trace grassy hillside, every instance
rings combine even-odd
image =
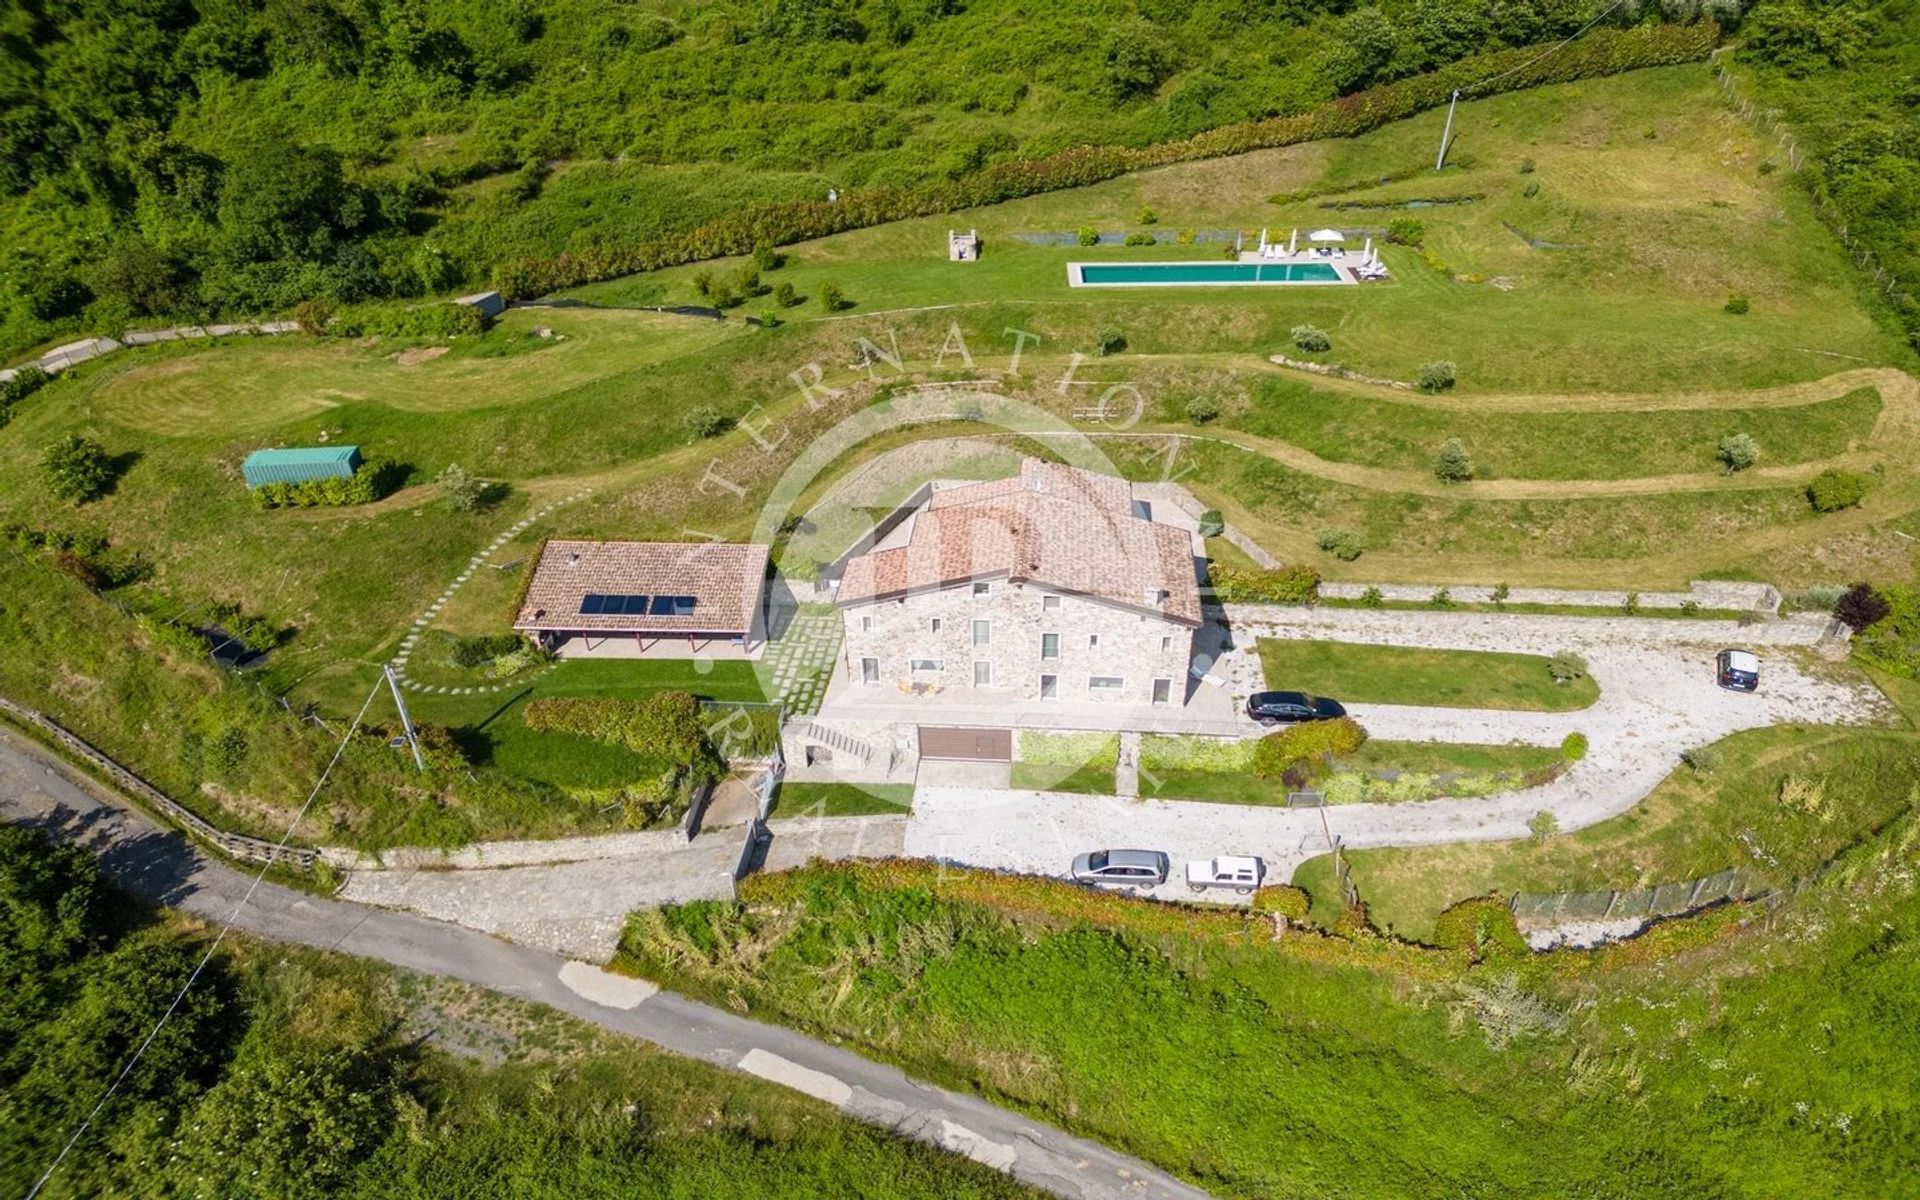
[[[988,1168],[867,1128],[784,1089],[617,1039],[572,1018],[445,980],[400,973],[344,957],[230,937],[41,1194],[53,1198],[113,1195],[271,1197],[281,1200],[680,1196],[926,1198],[1034,1196]],[[7,1051],[0,1055],[0,1186],[25,1196],[175,995],[209,937],[189,919],[141,911],[99,879],[90,853],[0,827],[0,888],[10,917],[0,931],[0,1023]]]
[[[1236,122],[1299,112],[1327,98],[1414,75],[1478,52],[1570,35],[1601,7],[1528,1],[1492,12],[1466,0],[1392,0],[1354,12],[1337,3],[1178,6],[1131,0],[1085,9],[989,0],[744,0],[698,5],[652,0],[611,9],[585,0],[139,0],[55,0],[11,7],[0,27],[0,88],[10,118],[0,126],[0,227],[9,250],[0,277],[0,349],[10,354],[61,332],[110,330],[145,316],[287,307],[303,299],[429,294],[485,279],[493,265],[684,230],[749,204],[823,198],[828,189],[933,185],[999,163],[1085,144],[1149,145]]]

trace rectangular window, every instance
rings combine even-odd
[[[990,595],[991,589],[991,582],[975,582],[972,586],[972,594],[976,597],[985,597]]]
[[[861,627],[863,632],[871,631],[872,627],[872,618],[869,616],[863,616],[861,619]]]
[[[989,645],[990,639],[991,621],[977,619],[972,622],[972,645],[979,647]]]
[[[1042,638],[1041,657],[1045,660],[1058,659],[1060,655],[1059,633],[1043,633]]]
[[[1124,677],[1112,676],[1091,676],[1089,680],[1089,692],[1096,697],[1109,697],[1118,693],[1125,687]]]
[[[930,631],[937,634],[942,630],[942,618],[935,617],[930,619]]]
[[[1162,678],[1153,680],[1152,689],[1152,703],[1156,705],[1170,704],[1171,694],[1171,680]]]
[[[1043,611],[1056,611],[1060,609],[1061,603],[1061,597],[1057,595],[1045,595],[1042,599],[1042,603]]]
[[[1161,648],[1162,652],[1170,652],[1173,647],[1173,638],[1170,636],[1163,636],[1161,640]]]
[[[986,661],[975,661],[973,665],[974,686],[983,687],[991,685],[991,663]]]
[[[923,659],[912,659],[910,663],[910,670],[917,675],[942,673],[943,667],[941,660]]]
[[[1040,698],[1044,700],[1050,700],[1057,698],[1057,675],[1043,674],[1040,678]]]
[[[1088,640],[1089,649],[1098,648],[1099,644],[1099,634],[1090,634]]]
[[[871,684],[879,682],[879,663],[877,658],[866,657],[861,659],[861,678],[863,683]]]

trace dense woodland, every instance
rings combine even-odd
[[[930,185],[1003,161],[1090,143],[1145,145],[1244,120],[1295,113],[1334,96],[1421,73],[1476,52],[1566,37],[1607,7],[1594,0],[1211,0],[1197,5],[1131,0],[1096,5],[1032,6],[1013,0],[751,0],[697,5],[661,0],[613,6],[582,0],[21,0],[0,25],[0,231],[0,350],[15,352],[63,332],[113,330],[140,318],[283,310],[304,299],[343,301],[433,293],[486,280],[500,263],[682,230],[751,203],[820,197],[830,188]],[[1736,18],[1732,0],[1627,1],[1608,12],[1607,23]]]

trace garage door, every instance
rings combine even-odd
[[[928,759],[991,761],[1011,761],[1012,731],[1007,729],[940,727],[921,726],[919,730],[920,757]]]

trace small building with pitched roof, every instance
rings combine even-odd
[[[729,649],[744,657],[758,654],[764,640],[764,603],[770,547],[761,544],[598,541],[549,538],[539,553],[512,626],[563,656],[678,657]]]

